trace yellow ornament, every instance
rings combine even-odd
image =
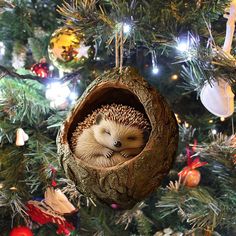
[[[77,69],[84,64],[87,60],[92,58],[94,54],[94,49],[91,45],[87,45],[84,40],[84,35],[80,32],[68,27],[58,28],[52,35],[48,48],[49,57],[51,61],[57,68],[62,70],[65,72],[70,72]]]

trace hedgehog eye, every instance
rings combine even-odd
[[[133,140],[131,141],[136,140],[136,137],[134,136],[130,136],[129,135],[128,140]]]
[[[109,135],[111,135],[110,131],[108,130],[104,130],[104,134],[105,133]]]

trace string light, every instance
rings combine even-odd
[[[190,124],[186,122],[184,122],[185,127],[188,128],[190,127]]]
[[[18,189],[14,186],[10,188],[10,190],[15,191]]]
[[[154,74],[158,74],[159,70],[157,66],[154,66],[152,70],[153,75]]]
[[[131,25],[126,23],[125,23],[123,25],[123,31],[125,34],[129,34],[131,30]]]
[[[212,118],[211,120],[208,121],[211,125],[213,122]]]
[[[226,120],[224,119],[226,118],[222,117],[219,119],[223,122]]]
[[[102,59],[100,57],[96,57],[96,60],[99,61]]]
[[[177,46],[176,48],[181,52],[187,52],[189,48],[189,44],[188,41],[180,41]]]
[[[3,189],[4,186],[1,182],[0,185],[0,189]]]
[[[158,75],[159,70],[157,66],[157,57],[155,49],[154,51],[153,49],[151,53],[152,57],[152,73],[156,75],[157,73]]]
[[[212,132],[213,135],[216,135],[217,134],[217,130],[215,129],[213,129]]]
[[[53,71],[54,70],[54,66],[52,65],[50,65],[49,68],[50,71]]]
[[[173,80],[177,80],[178,79],[178,75],[176,74],[175,74],[171,76],[172,81]]]

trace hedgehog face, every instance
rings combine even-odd
[[[102,117],[98,116],[96,125],[94,125],[93,130],[94,132],[94,136],[98,143],[114,151],[121,151],[125,149],[134,148],[139,148],[143,146],[144,144],[144,137],[143,132],[141,129],[131,126],[129,126],[123,125],[113,121],[105,120]]]

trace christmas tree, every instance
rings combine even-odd
[[[148,235],[215,235],[230,236],[236,234],[236,148],[234,103],[235,73],[236,66],[234,32],[236,17],[236,1],[198,0],[194,1],[114,0],[81,0],[61,1],[53,0],[33,1],[1,0],[0,5],[0,190],[0,235]],[[108,178],[112,183],[108,190],[106,184],[96,199],[90,192],[98,192],[97,187],[108,180],[96,178],[92,185],[80,180],[81,175],[86,175],[81,166],[76,174],[70,152],[65,149],[65,142],[69,142],[76,127],[70,122],[72,119],[80,121],[101,105],[114,103],[116,101],[137,108],[147,114],[152,130],[148,133],[149,138],[136,165],[127,164],[130,176],[123,177],[129,182],[135,178],[135,192],[138,197],[129,205],[127,199],[123,200],[124,204],[111,201],[113,196],[106,195],[113,188],[121,194],[132,190],[123,188],[122,181],[113,176]],[[99,88],[106,83],[113,83],[114,88],[106,91]],[[123,113],[123,122],[127,121],[130,110]],[[128,86],[131,92],[127,94],[120,86]],[[126,165],[119,164],[113,168],[113,173],[117,173],[117,167]],[[67,131],[69,139],[64,142],[63,137]],[[126,157],[128,163],[133,163],[136,157],[130,159]],[[89,174],[89,179],[95,173],[94,169]],[[156,103],[151,100],[153,96],[157,96]],[[99,86],[96,93],[91,91]],[[154,165],[153,159],[160,163]],[[144,172],[135,173],[138,169]],[[156,113],[160,120],[156,121]],[[141,103],[136,100],[141,97]],[[177,134],[177,122],[179,138]]]

